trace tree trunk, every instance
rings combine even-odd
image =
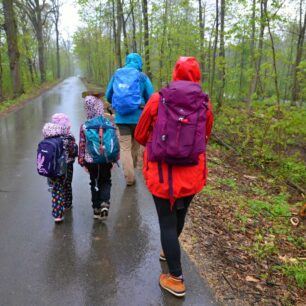
[[[58,0],[53,0],[53,9],[54,21],[56,37],[56,64],[57,70],[56,75],[57,79],[60,79],[61,75],[60,58],[59,36],[59,26],[60,8],[60,4]]]
[[[33,62],[30,56],[29,47],[27,42],[26,39],[23,39],[23,42],[26,53],[26,58],[27,64],[31,79],[31,81],[33,84],[35,80],[34,80],[33,63]],[[23,31],[23,36],[24,38],[25,34]]]
[[[129,53],[128,38],[126,28],[126,21],[124,17],[124,14],[122,5],[121,1],[119,1],[120,3],[120,9],[122,18],[122,22],[123,32],[124,40],[125,54],[128,55]]]
[[[200,65],[202,73],[203,74],[205,70],[205,61],[204,46],[205,28],[205,18],[206,6],[206,2],[204,5],[204,17],[203,15],[203,11],[202,0],[198,0],[199,6],[199,20],[200,38]]]
[[[252,67],[254,65],[255,57],[255,32],[256,28],[255,24],[256,10],[256,0],[253,0],[252,7],[252,18],[251,23],[252,27],[251,38],[250,48],[251,58],[251,63]]]
[[[286,100],[290,100],[292,96],[290,90],[291,92],[291,87],[292,85],[290,80],[292,79],[292,75],[293,65],[288,65],[287,73],[286,76],[286,80],[288,80],[285,85],[284,98]],[[288,60],[291,64],[293,60],[293,53],[295,36],[293,33],[291,36],[290,47],[290,51]]]
[[[0,102],[2,101],[4,96],[3,91],[3,75],[2,58],[2,43],[1,45],[2,37],[2,31],[0,27]]]
[[[210,90],[210,95],[213,96],[214,83],[216,62],[217,48],[219,33],[219,0],[216,0],[216,16],[215,23],[216,21],[215,37],[213,53],[212,73],[211,79]]]
[[[269,0],[261,0],[261,4],[260,2],[261,8],[260,29],[259,39],[258,52],[258,56],[256,60],[255,67],[255,73],[253,78],[250,84],[249,89],[247,104],[249,110],[251,107],[252,97],[257,88],[258,83],[260,74],[261,63],[262,59],[263,47],[263,42],[264,32],[266,25],[266,17],[265,19],[267,8],[267,1]]]
[[[243,33],[242,42],[241,41],[242,48],[243,48],[241,52],[240,66],[240,70],[239,87],[239,98],[242,99],[242,87],[244,76],[244,69],[245,59],[244,61],[245,55],[245,50],[244,46],[245,42],[245,33]]]
[[[45,0],[41,5],[40,0],[28,0],[24,2],[17,3],[25,12],[30,20],[33,26],[38,44],[38,54],[39,62],[40,78],[40,82],[43,83],[46,81],[45,57],[45,49],[43,33],[43,28],[48,12],[42,17],[42,13],[45,9],[47,4]]]
[[[16,20],[13,5],[13,0],[3,0],[4,24],[4,28],[6,33],[8,48],[8,54],[10,65],[10,71],[13,88],[14,98],[20,95],[24,92],[21,75],[20,59],[20,55],[18,47],[18,41],[17,36],[18,34]]]
[[[144,39],[145,57],[145,62],[146,72],[148,76],[151,80],[152,77],[151,75],[150,64],[150,53],[149,36],[149,32],[148,13],[148,9],[147,0],[142,0],[142,6],[144,25]]]
[[[208,87],[210,91],[211,89],[212,77],[211,68],[212,62],[211,58],[212,48],[212,44],[213,34],[215,30],[216,20],[215,20],[212,27],[208,44],[208,48],[207,63],[207,75]],[[211,92],[208,93],[211,95]]]
[[[37,35],[38,45],[39,65],[40,75],[41,83],[44,83],[46,80],[46,76],[44,51],[45,50],[44,45],[43,35],[41,22],[39,22],[39,26],[37,30],[38,31]]]
[[[168,17],[168,0],[165,0],[165,8],[163,16],[163,27],[162,38],[160,49],[159,72],[159,87],[161,87],[163,82],[163,77],[162,72],[164,68],[164,56],[165,42],[167,29]]]
[[[219,92],[218,102],[217,105],[217,109],[220,110],[223,104],[224,93],[225,85],[225,49],[224,34],[224,30],[225,10],[225,0],[221,0],[221,6],[220,19],[221,23],[220,28],[220,45],[219,56],[221,60],[221,65],[219,73],[219,78],[221,81],[221,86]]]
[[[271,40],[272,56],[273,60],[274,78],[275,89],[276,93],[277,101],[278,111],[280,111],[280,95],[278,81],[277,65],[276,60],[276,54],[274,41],[270,26],[270,21],[268,17],[266,15],[266,18],[268,26],[269,35]]]
[[[293,74],[292,95],[292,104],[294,105],[297,100],[299,99],[299,95],[300,89],[298,84],[297,77],[298,67],[302,59],[302,55],[303,51],[305,34],[306,24],[306,11],[304,14],[304,20],[302,25],[302,3],[303,1],[301,0],[300,5],[300,23],[298,39],[297,44],[297,49],[295,63],[293,66]]]
[[[121,0],[117,0],[116,3],[116,16],[117,24],[115,40],[115,47],[116,63],[117,67],[121,67],[122,66],[121,53],[121,38],[122,22],[121,9],[120,11],[121,4]]]
[[[132,44],[133,52],[137,52],[137,48],[136,33],[136,25],[135,21],[134,6],[135,5],[133,0],[130,0],[131,11],[132,21]]]

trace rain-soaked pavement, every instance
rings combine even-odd
[[[79,126],[85,120],[80,96],[85,87],[77,77],[70,77],[48,92],[28,103],[25,107],[0,118],[0,280],[0,305],[6,306],[15,305],[87,305],[151,306],[164,305],[216,305],[209,291],[185,253],[183,253],[183,267],[188,290],[185,299],[178,299],[160,289],[158,283],[159,273],[167,267],[158,260],[160,248],[159,231],[155,209],[150,195],[144,185],[140,171],[137,174],[137,185],[129,188],[125,187],[121,168],[114,167],[110,216],[103,224],[93,220],[90,201],[89,182],[87,174],[76,163],[73,182],[74,208],[67,214],[63,224],[55,225],[51,216],[51,197],[47,190],[45,178],[37,175],[35,161],[37,144],[41,138],[41,129],[44,123],[48,121],[53,113],[62,112],[69,114],[73,126],[72,130],[77,139]]]

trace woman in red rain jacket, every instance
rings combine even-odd
[[[172,186],[169,186],[168,171],[168,165],[164,162],[148,161],[148,148],[146,147],[144,152],[143,173],[146,184],[153,197],[157,211],[159,220],[161,235],[161,242],[163,250],[160,255],[160,259],[167,262],[170,274],[161,274],[160,279],[160,286],[176,296],[184,296],[186,290],[183,279],[180,257],[180,247],[178,238],[182,231],[184,226],[185,218],[188,208],[195,194],[201,191],[205,185],[208,172],[206,166],[206,156],[205,152],[200,154],[198,164],[191,166],[172,166]],[[154,93],[149,100],[145,107],[135,131],[135,139],[141,144],[145,146],[149,140],[151,140],[153,128],[157,118],[158,106],[160,99],[160,93]],[[200,67],[196,59],[192,57],[181,57],[176,64],[173,73],[173,81],[185,80],[200,83],[201,77]],[[213,117],[211,104],[209,100],[206,115],[206,135],[204,140],[207,144],[210,135],[213,123]],[[163,174],[163,180],[160,180],[160,170]]]

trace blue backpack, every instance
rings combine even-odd
[[[104,163],[115,162],[119,159],[120,147],[118,138],[116,133],[116,129],[110,121],[106,118],[101,116],[97,116],[85,122],[85,133],[87,150],[92,158],[94,163]]]
[[[37,155],[37,168],[38,174],[46,177],[53,178],[61,176],[66,174],[67,169],[67,165],[65,155],[63,143],[63,137],[55,137],[53,138],[48,138],[43,140],[38,144]]]
[[[141,72],[134,68],[124,67],[117,70],[114,76],[113,88],[112,107],[121,115],[125,115],[130,114],[136,111],[140,106],[142,101],[141,96],[140,82],[141,76]]]

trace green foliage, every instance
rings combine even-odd
[[[263,196],[267,195],[267,193],[264,189],[257,187],[253,187],[251,188],[254,193],[259,196]]]
[[[211,196],[214,194],[214,188],[212,186],[208,185],[209,186],[205,186],[202,190],[201,193],[206,195]]]
[[[273,197],[271,203],[258,200],[250,199],[247,201],[250,212],[255,216],[260,216],[258,215],[263,214],[267,216],[276,217],[290,217],[291,215],[289,210],[289,206],[286,200],[287,200],[287,195],[283,194],[280,194],[280,195]]]
[[[293,182],[299,184],[303,184],[306,180],[306,175],[305,158],[303,148],[306,144],[306,131],[305,127],[306,108],[295,107],[287,104],[281,105],[279,113],[274,104],[273,99],[266,99],[268,100],[253,103],[253,112],[247,112],[244,108],[243,104],[233,101],[224,107],[215,119],[215,129],[217,133],[222,135],[222,139],[236,148],[239,153],[252,164],[260,164],[262,168],[279,178],[288,179]]]
[[[306,288],[305,287],[306,281],[306,261],[300,261],[302,262],[294,263],[288,263],[277,268],[280,269],[283,273],[283,274],[295,281],[297,286],[302,289]]]
[[[231,178],[228,178],[224,179],[219,179],[218,181],[220,185],[224,185],[229,187],[233,189],[235,189],[237,186],[237,184],[235,180]]]
[[[302,237],[298,237],[288,236],[288,241],[295,245],[297,247],[301,249],[306,249],[306,242],[304,238]]]
[[[278,250],[274,242],[274,239],[272,239],[269,237],[264,237],[262,234],[258,233],[255,238],[256,238],[251,248],[251,250],[257,258],[263,259],[273,254],[277,253]]]
[[[269,203],[258,200],[255,200],[252,199],[248,200],[249,209],[252,214],[252,215],[257,216],[262,213],[264,212],[268,212],[269,210],[270,205]]]
[[[297,78],[299,82],[299,85],[301,89],[300,96],[301,101],[305,101],[306,99],[306,60],[303,61],[302,60],[299,66],[298,65]]]
[[[15,99],[8,99],[0,103],[0,113],[5,111],[10,108],[14,106],[17,106],[30,99],[38,95],[40,89],[42,89],[42,87],[37,85],[30,89],[25,93]],[[45,89],[50,87],[54,85],[59,81],[55,80],[54,81],[45,83],[43,87]]]

